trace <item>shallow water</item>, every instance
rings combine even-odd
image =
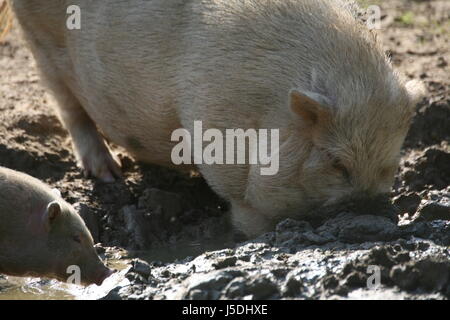
[[[107,258],[106,263],[109,267],[118,271],[103,282],[102,286],[92,285],[85,287],[65,283],[55,280],[51,280],[36,278],[27,278],[4,276],[0,275],[0,300],[92,300],[99,299],[105,296],[115,287],[128,285],[128,281],[125,276],[130,266],[131,259],[139,258],[149,263],[156,261],[166,263],[184,259],[190,256],[195,257],[206,251],[215,250],[233,246],[234,244],[228,236],[223,236],[211,242],[193,242],[181,245],[167,247],[146,251],[128,251],[121,249],[107,248]]]
[[[125,277],[126,268],[115,273],[103,282],[102,286],[92,285],[86,287],[60,282],[56,280],[51,280],[36,278],[29,278],[11,277],[7,276],[0,278],[0,300],[93,300],[102,298],[118,285],[126,285],[128,281]],[[124,260],[123,267],[128,266]]]

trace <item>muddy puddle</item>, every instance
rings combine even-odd
[[[118,285],[126,284],[129,281],[124,277],[125,269],[115,273],[110,277],[100,286],[92,285],[85,287],[64,283],[54,280],[48,280],[36,278],[29,278],[7,277],[0,280],[0,300],[94,300],[99,299],[107,295],[110,290]],[[124,262],[123,266],[127,266]]]
[[[108,295],[111,290],[118,287],[126,287],[132,283],[125,277],[129,271],[134,260],[139,260],[149,264],[161,264],[180,261],[186,259],[190,259],[208,251],[212,251],[234,246],[234,242],[231,239],[231,235],[223,235],[214,241],[206,242],[193,241],[182,245],[164,247],[151,250],[139,250],[129,251],[119,248],[105,248],[104,260],[108,267],[116,271],[113,275],[106,279],[101,286],[93,285],[85,287],[53,280],[37,278],[26,278],[6,276],[0,275],[0,300],[95,300],[100,299]]]

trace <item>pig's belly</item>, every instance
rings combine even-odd
[[[83,104],[84,108],[108,140],[125,148],[140,161],[168,166],[172,166],[171,155],[172,148],[176,143],[171,142],[172,131],[181,127],[171,102],[168,98],[151,96],[152,92],[137,92],[136,88],[119,85],[114,90],[102,95],[92,93],[87,95],[88,99]]]

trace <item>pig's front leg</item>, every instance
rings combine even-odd
[[[249,239],[254,238],[263,234],[267,232],[273,231],[274,225],[274,221],[268,218],[259,212],[255,209],[245,204],[240,202],[236,202],[232,201],[231,211],[233,226],[238,230],[244,233]]]
[[[87,114],[79,102],[63,84],[55,86],[51,86],[58,103],[57,110],[60,119],[70,134],[72,139],[74,150],[79,165],[83,170],[86,177],[93,176],[105,182],[114,182],[116,177],[121,177],[120,161],[111,152],[100,133],[98,131],[95,124]]]

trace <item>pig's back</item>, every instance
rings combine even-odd
[[[203,119],[205,114],[212,114],[211,125],[218,128],[253,127],[257,126],[270,127],[270,123],[282,128],[283,119],[291,116],[287,106],[288,93],[293,87],[307,91],[326,90],[329,97],[339,99],[343,92],[352,92],[356,101],[368,92],[354,92],[356,87],[384,85],[387,72],[391,72],[390,66],[380,45],[373,34],[357,20],[357,6],[351,1],[329,0],[269,0],[265,1],[213,0],[209,1],[194,1],[189,8],[182,34],[182,57],[177,70],[177,85],[183,102],[191,107],[179,110],[183,124],[188,127],[193,119]],[[280,119],[281,123],[274,124],[274,119]],[[336,100],[336,104],[346,104]]]
[[[39,180],[23,173],[6,168],[0,166],[0,211],[1,229],[17,224],[21,224],[28,219],[28,215],[36,211],[44,210],[47,204],[54,198],[50,188]]]
[[[330,0],[264,0],[205,0],[171,1],[159,0],[139,2],[132,6],[119,0],[105,2],[83,1],[81,8],[83,15],[82,30],[68,31],[67,44],[72,66],[68,70],[76,78],[67,77],[71,87],[96,123],[113,141],[128,148],[144,160],[169,164],[172,145],[170,138],[172,131],[182,126],[192,130],[194,120],[204,120],[206,127],[223,128],[271,126],[266,123],[290,116],[286,106],[288,93],[293,87],[315,91],[314,85],[325,86],[329,96],[338,99],[342,92],[354,92],[362,78],[371,87],[384,83],[386,74],[390,69],[381,48],[374,38],[355,18],[356,11],[352,1]],[[363,95],[371,88],[354,93],[354,100],[364,100]]]
[[[290,89],[294,87],[310,89],[312,70],[344,85],[343,76],[360,79],[362,70],[370,74],[383,59],[381,54],[370,55],[372,41],[357,26],[350,13],[339,0],[318,1],[314,0],[259,1],[225,0],[172,0],[138,1],[132,4],[121,0],[99,1],[78,1],[81,8],[81,30],[65,30],[65,34],[54,47],[52,57],[63,79],[101,130],[113,141],[128,148],[142,160],[170,164],[171,149],[170,136],[174,129],[181,127],[191,128],[195,119],[202,119],[208,127],[227,128],[260,126],[268,119],[282,119],[287,116],[286,100]],[[359,54],[356,62],[348,59]]]

